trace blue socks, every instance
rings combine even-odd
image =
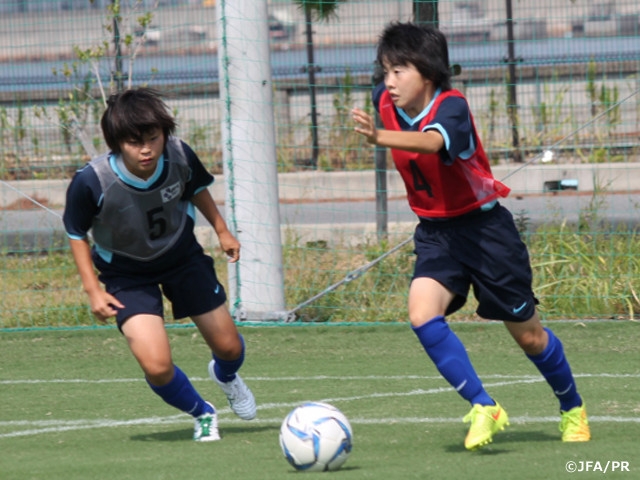
[[[561,341],[555,336],[551,330],[545,328],[548,334],[549,339],[547,347],[541,354],[533,356],[526,355],[535,365],[551,387],[554,393],[560,402],[560,407],[562,411],[568,411],[575,407],[582,406],[582,400],[578,393],[570,367],[565,355]]]
[[[211,354],[215,362],[214,368],[214,372],[218,380],[225,383],[235,379],[236,375],[235,375],[242,365],[244,361],[245,351],[245,343],[242,335],[239,334],[240,340],[242,344],[242,350],[240,355],[237,359],[229,361],[218,358],[215,354]]]
[[[439,316],[418,327],[412,327],[420,342],[440,373],[459,394],[472,405],[477,404],[484,405],[495,405],[495,403],[485,390],[471,363],[465,348],[461,341],[449,327],[443,316]]]
[[[161,386],[157,386],[153,385],[147,381],[150,388],[168,404],[178,409],[195,417],[197,417],[205,413],[214,413],[211,405],[206,402],[195,389],[185,374],[178,366],[174,365],[174,376],[168,384]],[[220,381],[225,382],[233,380],[237,372],[243,363],[244,359],[245,344],[242,335],[239,336],[242,344],[242,351],[240,355],[237,359],[230,361],[221,359],[213,355],[215,362],[214,368],[216,376]]]
[[[205,402],[195,389],[185,374],[178,367],[174,365],[174,378],[167,384],[159,387],[147,382],[151,389],[168,404],[196,418],[206,412],[213,413],[211,406]]]
[[[419,327],[412,327],[420,342],[440,373],[456,390],[461,396],[472,404],[491,405],[496,404],[485,390],[473,367],[462,343],[450,328],[443,317],[439,316],[424,324]],[[548,345],[541,354],[533,356],[527,355],[551,387],[554,393],[560,402],[561,411],[568,411],[575,407],[582,405],[582,399],[578,393],[570,367],[565,355],[561,341],[549,329],[545,328],[549,338]]]

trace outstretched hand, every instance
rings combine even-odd
[[[374,118],[364,111],[358,108],[353,108],[351,111],[352,117],[356,124],[354,130],[358,133],[366,137],[368,143],[376,145],[378,133]]]

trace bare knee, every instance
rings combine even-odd
[[[418,327],[427,322],[439,316],[444,316],[448,307],[455,297],[454,293],[450,291],[439,282],[431,278],[421,277],[413,280],[410,287],[408,303],[408,309],[409,319],[413,327]]]
[[[238,335],[220,335],[214,340],[214,344],[212,349],[214,353],[218,358],[231,361],[237,359],[242,353],[242,343]]]
[[[537,355],[543,352],[548,343],[548,334],[544,329],[541,328],[537,329],[524,331],[513,334],[513,338],[526,354],[533,356]]]
[[[408,314],[411,325],[416,328],[436,318],[444,316],[445,308],[438,305],[428,304],[417,304],[414,303],[409,305]]]
[[[162,386],[168,384],[173,379],[174,373],[174,368],[171,360],[168,361],[160,359],[150,359],[140,363],[142,368],[148,381],[153,385],[158,386]]]
[[[225,305],[223,305],[212,311],[201,315],[191,317],[198,328],[203,338],[215,356],[223,360],[233,361],[239,358],[243,351],[243,343],[240,335]]]
[[[412,326],[414,327],[418,327],[420,326],[429,320],[428,315],[427,316],[420,314],[416,312],[409,311],[409,320]]]

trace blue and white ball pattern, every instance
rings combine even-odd
[[[281,426],[279,439],[281,447],[286,459],[296,470],[305,471],[330,471],[339,469],[345,462],[349,456],[352,449],[353,433],[350,423],[344,414],[338,409],[332,405],[320,402],[308,402],[297,407],[288,414]]]

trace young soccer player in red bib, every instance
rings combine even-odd
[[[450,85],[451,72],[446,38],[439,30],[410,23],[392,23],[383,31],[378,44],[377,61],[384,73],[384,81],[374,89],[373,100],[385,129],[377,129],[373,118],[358,107],[352,110],[356,131],[366,137],[369,143],[390,148],[395,165],[405,184],[409,205],[419,218],[414,237],[416,262],[409,292],[408,311],[412,328],[424,349],[441,374],[472,407],[463,420],[470,424],[464,447],[472,451],[491,442],[495,433],[509,425],[506,410],[488,394],[473,367],[462,343],[444,318],[463,307],[471,286],[478,301],[477,313],[480,317],[503,321],[508,331],[547,381],[560,403],[562,441],[570,442],[589,441],[590,433],[584,402],[580,396],[561,342],[551,330],[542,326],[535,306],[538,302],[532,290],[532,273],[527,248],[521,240],[511,213],[497,201],[509,194],[509,188],[494,178],[480,140],[466,98]]]

